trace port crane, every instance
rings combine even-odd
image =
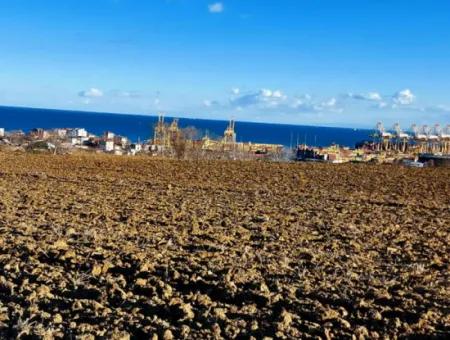
[[[409,134],[403,131],[399,123],[394,124],[391,131],[387,131],[382,123],[380,122],[376,124],[374,136],[377,151],[395,151],[404,153],[408,151],[411,151],[419,153],[435,153],[450,154],[450,124],[449,124],[443,128],[440,124],[436,124],[433,126],[412,124]]]

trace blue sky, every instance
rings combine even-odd
[[[183,117],[244,120],[298,124],[371,127],[380,120],[388,126],[398,121],[405,127],[413,123],[424,124],[450,124],[450,1],[446,0],[263,0],[88,0],[1,0],[0,8],[0,105],[10,105],[113,112],[155,114],[160,111]]]

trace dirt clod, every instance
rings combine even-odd
[[[230,339],[321,338],[342,339],[448,338],[450,333],[448,274],[449,270],[450,170],[442,168],[413,169],[386,165],[350,164],[336,165],[225,161],[176,161],[137,157],[133,158],[98,155],[59,156],[0,153],[0,338],[95,339]]]

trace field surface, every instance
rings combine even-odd
[[[129,338],[188,339],[211,338],[355,338],[448,338],[450,333],[449,243],[450,213],[450,169],[411,169],[384,165],[275,164],[261,162],[179,161],[86,155],[60,156],[0,153],[0,338]]]

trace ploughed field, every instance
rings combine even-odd
[[[383,165],[342,165],[217,161],[179,161],[87,155],[60,156],[0,153],[0,337],[98,337],[124,339],[128,337],[169,339],[188,338],[280,338],[337,337],[341,338],[426,337],[448,337],[450,333],[449,246],[450,206],[450,170],[441,168],[412,169]]]

